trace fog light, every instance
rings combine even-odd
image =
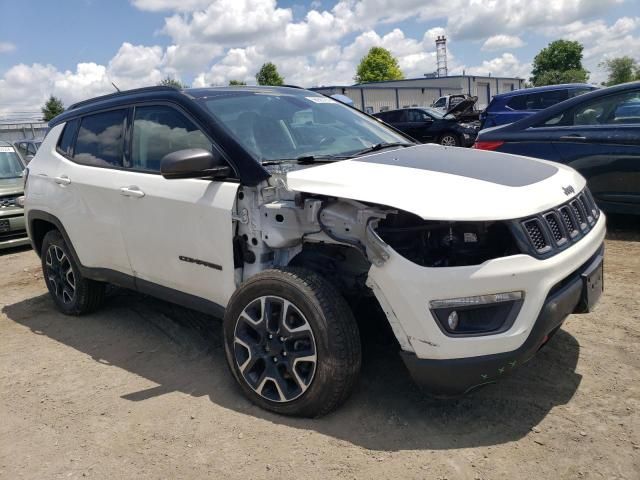
[[[448,316],[448,320],[447,318],[448,325],[451,330],[455,330],[458,326],[459,320],[457,312],[454,309]]]
[[[429,301],[429,308],[444,334],[451,336],[467,336],[496,334],[508,330],[513,324],[520,310],[524,300],[524,292],[518,291]]]

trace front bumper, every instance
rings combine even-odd
[[[462,142],[462,146],[467,147],[471,147],[475,142],[478,133],[479,132],[474,130],[472,131],[465,131],[461,136]]]
[[[424,390],[436,396],[450,397],[461,395],[484,384],[493,383],[532,358],[557,330],[569,314],[584,312],[582,274],[591,269],[592,265],[602,261],[603,248],[602,246],[594,256],[577,270],[553,288],[547,296],[530,333],[524,343],[514,351],[476,357],[440,360],[420,359],[414,353],[402,352],[402,357],[415,382]]]
[[[9,222],[9,230],[5,231],[0,231],[0,250],[31,244],[27,234],[25,224],[24,212],[22,208],[13,208],[0,211],[0,220],[4,220]]]
[[[606,218],[601,214],[596,224],[579,242],[549,258],[542,260],[523,254],[489,260],[479,265],[442,268],[432,268],[419,266],[406,259],[389,247],[385,248],[389,258],[380,266],[371,266],[367,280],[386,315],[402,350],[414,354],[418,359],[442,360],[474,358],[511,352],[520,349],[529,337],[553,287],[581,268],[601,247],[604,240]],[[524,302],[511,327],[504,331],[489,335],[465,337],[448,336],[440,329],[429,308],[429,301],[459,297],[467,297],[513,291],[524,291]]]

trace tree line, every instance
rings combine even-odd
[[[590,73],[583,66],[583,46],[579,41],[555,40],[544,48],[534,57],[531,75],[526,86],[540,86],[567,83],[586,83]],[[404,75],[397,60],[388,49],[373,46],[361,60],[356,70],[355,83],[361,83],[404,79]],[[607,71],[607,79],[601,85],[610,86],[640,79],[640,62],[629,56],[604,59],[598,66]],[[266,62],[255,75],[257,85],[280,86],[286,83],[274,63]],[[42,108],[43,120],[47,122],[64,111],[64,105],[60,99],[52,95]],[[189,87],[180,81],[168,76],[158,84],[180,89]],[[246,81],[233,79],[229,81],[229,86],[239,86],[246,85]]]

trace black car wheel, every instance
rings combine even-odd
[[[455,146],[453,147],[460,146],[460,143],[461,144],[459,139],[458,136],[452,133],[445,133],[439,138],[439,142],[438,143],[444,146]]]
[[[41,259],[44,278],[48,289],[56,305],[61,312],[70,315],[79,315],[90,312],[96,309],[103,303],[105,291],[105,284],[88,279],[83,277],[78,266],[70,253],[69,248],[61,234],[56,229],[47,233],[43,240],[41,251]]]
[[[351,311],[343,298],[327,280],[307,269],[269,270],[256,275],[239,287],[228,304],[224,320],[225,346],[228,364],[246,396],[261,407],[281,414],[309,417],[321,416],[336,408],[348,398],[358,378],[361,360],[359,333]]]

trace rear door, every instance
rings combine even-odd
[[[72,120],[66,124],[54,154],[60,159],[50,178],[55,192],[51,201],[55,203],[55,212],[68,234],[83,266],[111,270],[131,275],[131,270],[121,231],[121,210],[116,188],[127,179],[128,172],[124,170],[124,136],[128,113],[126,107],[83,116],[80,120]]]
[[[435,140],[434,134],[431,130],[434,120],[422,110],[416,109],[409,109],[404,111],[404,127],[402,130],[415,139],[423,143],[433,141]]]
[[[622,213],[640,212],[640,111],[633,108],[640,100],[640,89],[614,94],[586,102],[561,115],[548,120],[546,125],[557,123],[554,145],[563,162],[578,170],[588,180],[589,186],[597,200],[609,211],[618,211]]]
[[[168,153],[189,148],[214,148],[211,142],[186,113],[169,104],[136,105],[134,110],[130,144],[130,170],[127,179],[118,185],[124,213],[124,234],[127,250],[139,287],[145,291],[159,286],[209,300],[224,306],[235,288],[233,253],[232,211],[239,183],[235,181],[215,181],[200,179],[167,180],[160,175],[161,159]],[[171,295],[166,290],[161,295]]]

